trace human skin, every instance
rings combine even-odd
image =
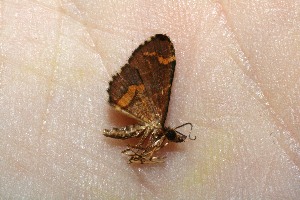
[[[5,1],[1,2],[0,112],[0,199],[7,199],[176,199],[297,199],[300,195],[300,126],[299,69],[300,57],[300,6],[298,1],[163,1],[49,1]],[[107,138],[102,135],[102,129],[121,126],[134,122],[114,111],[107,102],[108,96],[106,90],[111,77],[124,65],[134,49],[146,39],[157,33],[167,34],[173,41],[176,53],[176,68],[166,126],[175,127],[187,122],[193,123],[192,136],[197,136],[197,140],[187,140],[183,143],[169,144],[159,154],[167,157],[164,163],[151,165],[127,164],[127,157],[119,153],[131,142]],[[189,131],[186,126],[181,131],[187,135]]]

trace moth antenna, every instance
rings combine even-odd
[[[191,126],[191,131],[193,127],[193,125],[192,124],[188,122],[189,123],[185,123],[179,126],[174,129],[175,130],[184,126],[189,125]]]
[[[183,135],[186,136],[184,134],[178,131],[177,131],[174,129],[176,133],[181,134],[179,135]]]
[[[191,138],[191,132],[189,135],[189,139],[192,140],[196,140],[197,137],[195,135],[194,138]]]
[[[192,123],[188,123],[190,122],[186,123],[185,123],[175,128],[174,130],[178,133],[182,135],[185,135],[180,132],[175,130],[177,129],[187,125],[190,125],[191,131],[190,129],[189,138],[191,140],[196,140],[196,136],[193,137],[195,138],[191,138],[191,132],[193,127]]]

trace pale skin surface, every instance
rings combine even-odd
[[[209,1],[185,2],[186,3],[131,1],[126,3],[105,1],[90,2],[72,1],[50,3],[46,1],[1,1],[1,15],[0,116],[0,199],[15,198],[38,199],[88,198],[97,199],[184,199],[297,199],[300,195],[300,129],[299,66],[300,60],[299,23],[300,4],[293,1],[270,1],[261,2],[253,1],[221,1],[217,3]],[[127,141],[118,141],[102,136],[101,130],[130,123],[108,106],[106,89],[111,76],[125,64],[132,51],[147,38],[157,33],[167,33],[175,45],[177,63],[168,116],[166,124],[174,127],[186,122],[194,123],[193,135],[197,135],[197,140],[168,146],[160,153],[168,157],[163,165],[127,165],[127,158],[119,153],[126,147]],[[181,130],[188,134],[188,128]]]

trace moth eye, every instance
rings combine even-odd
[[[175,140],[176,136],[176,134],[174,130],[168,130],[166,134],[167,139],[171,141]]]

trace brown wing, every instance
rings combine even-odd
[[[176,61],[174,48],[172,43],[166,35],[159,34],[152,37],[134,51],[128,62],[121,70],[121,72],[114,76],[110,84],[108,91],[110,99],[109,100],[112,105],[126,113],[146,123],[155,122],[159,123],[163,126],[166,118],[170,96],[172,82],[174,74]]]

